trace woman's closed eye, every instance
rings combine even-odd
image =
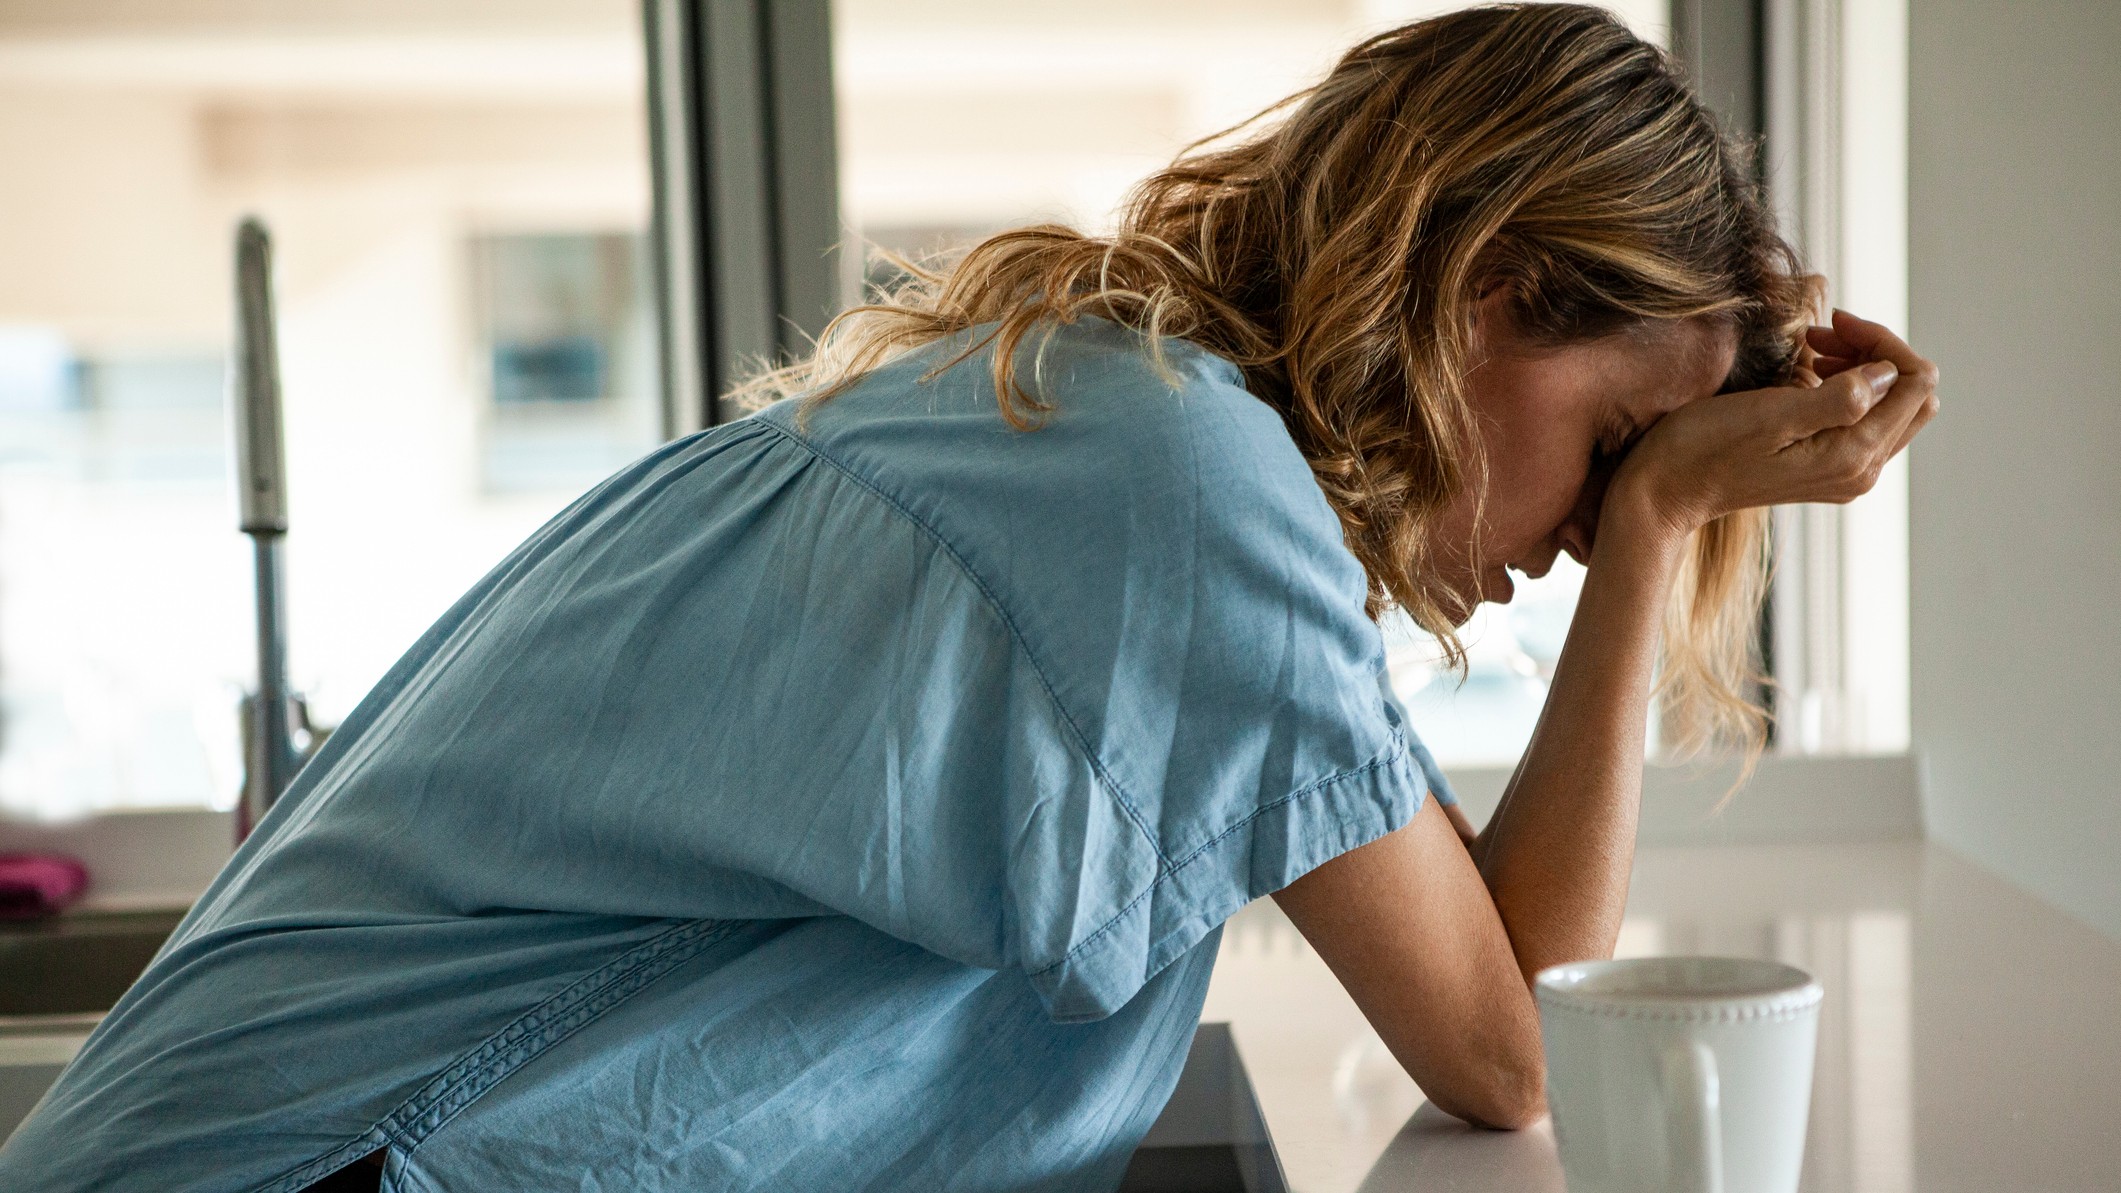
[[[1595,542],[1597,526],[1605,492],[1625,457],[1646,432],[1647,427],[1638,426],[1623,415],[1616,415],[1603,426],[1595,438],[1589,468],[1575,507],[1564,527],[1562,549],[1580,564],[1587,564],[1591,548]]]

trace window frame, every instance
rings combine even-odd
[[[762,362],[782,363],[802,354],[842,305],[844,287],[829,0],[643,0],[648,76],[655,249],[666,435],[676,437],[741,415],[724,398],[730,387]]]
[[[1731,132],[1760,148],[1756,164],[1783,232],[1830,282],[1830,300],[1902,331],[1906,328],[1907,0],[1672,0],[1672,49]],[[1763,670],[1771,679],[1771,747],[1781,754],[1894,755],[1910,750],[1910,690],[1907,471],[1904,457],[1891,464],[1872,493],[1847,506],[1807,505],[1777,508],[1773,520],[1773,575],[1760,629]]]

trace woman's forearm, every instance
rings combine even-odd
[[[1611,955],[1625,904],[1638,816],[1647,713],[1662,614],[1684,539],[1620,502],[1609,502],[1562,655],[1531,742],[1495,814],[1470,847],[1505,926],[1518,964],[1527,981],[1550,964]]]

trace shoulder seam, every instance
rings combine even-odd
[[[889,507],[929,537],[975,588],[1009,633],[1011,641],[1026,660],[1072,740],[1100,782],[1148,844],[1158,864],[1158,874],[1149,889],[1160,883],[1172,864],[1156,834],[1147,825],[1137,807],[1110,771],[1058,694],[1044,665],[995,591],[945,536],[882,488],[802,435],[770,419],[758,420]]]

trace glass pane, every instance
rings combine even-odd
[[[904,254],[944,250],[1021,223],[1055,219],[1089,230],[1108,229],[1127,188],[1194,140],[1235,124],[1320,77],[1346,48],[1381,28],[1462,5],[1384,0],[1166,0],[1153,4],[1100,0],[1051,5],[981,3],[974,0],[835,0],[835,52],[840,107],[842,200],[847,220],[873,245]],[[1430,747],[1448,765],[1513,762],[1529,739],[1583,574],[1564,558],[1545,579],[1520,583],[1511,607],[1486,606],[1466,630],[1472,668],[1463,685],[1435,669],[1433,644],[1400,619],[1387,632],[1393,680]],[[1663,45],[1669,21],[1668,0],[1631,0],[1611,6],[1642,35]],[[870,284],[890,279],[890,267],[871,262]]]
[[[630,0],[430,0],[354,5],[314,1],[273,4],[51,5],[0,11],[0,157],[10,163],[0,219],[0,812],[51,818],[141,804],[231,806],[241,778],[235,706],[253,668],[250,549],[236,529],[224,393],[235,220],[256,212],[273,232],[290,492],[289,600],[292,678],[323,722],[340,719],[418,633],[501,556],[579,492],[659,438],[644,239],[650,204],[638,5]]]

